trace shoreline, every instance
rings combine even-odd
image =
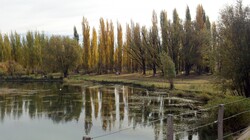
[[[172,93],[174,96],[191,98],[195,98],[202,101],[207,102],[215,98],[223,98],[227,95],[221,94],[217,94],[220,92],[219,90],[214,88],[214,84],[212,80],[212,76],[201,75],[203,76],[197,75],[190,77],[192,78],[185,76],[181,76],[176,78],[175,81],[175,86],[174,90],[170,90],[169,87],[169,82],[165,79],[164,78],[159,76],[157,77],[146,76],[136,73],[132,74],[126,74],[116,75],[112,74],[96,75],[72,75],[68,78],[64,78],[64,83],[72,84],[76,83],[80,83],[86,81],[95,82],[93,83],[110,84],[119,84],[128,85],[132,86],[145,88],[149,90],[155,91]]]
[[[6,77],[8,78],[4,77],[1,77],[0,80],[0,82],[63,82],[63,78],[39,78],[23,77]]]

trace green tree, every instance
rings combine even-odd
[[[192,67],[194,65],[196,57],[196,48],[195,48],[193,43],[194,39],[194,31],[195,33],[191,19],[191,15],[190,12],[189,7],[187,7],[186,12],[186,17],[184,25],[184,30],[183,47],[182,52],[184,61],[185,73],[187,75],[189,75]]]
[[[132,23],[132,35],[133,39],[132,37],[130,44],[131,44],[130,50],[129,48],[128,52],[130,55],[130,57],[135,61],[133,62],[139,64],[139,65],[143,73],[144,76],[146,73],[146,50],[145,46],[142,42],[141,31],[140,25],[137,23],[135,27]]]
[[[245,7],[242,5],[242,1],[237,1],[237,4],[234,6],[229,6],[224,9],[223,10],[220,15],[219,26],[219,34],[223,41],[220,46],[220,54],[222,58],[221,61],[222,66],[221,69],[220,74],[223,78],[227,80],[228,84],[230,85],[233,92],[239,95],[243,95],[250,98],[250,54],[250,20],[249,16],[250,8],[249,6]]]
[[[170,44],[169,55],[172,59],[175,65],[176,71],[177,75],[180,68],[180,59],[181,61],[180,55],[180,51],[182,47],[182,37],[183,31],[181,21],[178,14],[176,9],[174,9],[173,14],[173,24],[172,22],[171,27],[170,32],[171,30],[170,37]]]
[[[35,53],[34,49],[35,51],[34,44],[34,36],[33,32],[29,31],[26,33],[26,43],[28,51],[28,70],[29,68],[32,72],[34,70],[35,62],[36,58],[35,60]]]
[[[21,51],[22,47],[20,35],[15,32],[16,33],[11,33],[10,37],[11,49],[12,47],[11,52],[12,58],[15,62],[20,63],[22,58],[21,55],[22,52]]]
[[[74,38],[78,43],[79,41],[79,35],[75,26],[74,26],[73,30],[74,34]]]
[[[198,5],[196,11],[195,32],[195,47],[197,50],[197,56],[196,61],[197,71],[200,75],[203,72],[209,72],[209,55],[211,48],[210,42],[211,38],[211,34],[209,18],[206,15],[202,5]],[[209,27],[206,27],[207,26]]]
[[[3,62],[10,60],[11,60],[11,46],[9,38],[7,34],[5,34],[4,37],[4,56],[3,54],[4,58],[3,56]]]
[[[161,11],[160,17],[161,31],[162,43],[162,47],[163,51],[168,52],[166,53],[170,52],[168,50],[168,45],[169,47],[168,43],[168,39],[169,41],[168,36],[169,38],[168,33],[168,27],[167,12],[165,11]]]
[[[44,43],[43,45],[44,38],[44,34],[38,33],[40,32],[35,32],[34,35],[34,42],[33,51],[35,51],[31,54],[35,55],[31,58],[34,58],[34,67],[33,65],[35,72],[37,72],[41,70],[42,60],[42,49],[44,46],[43,47]]]
[[[45,54],[46,52],[46,57],[44,58],[44,62],[46,65],[49,71],[54,72],[62,72],[64,77],[67,77],[70,70],[74,70],[79,65],[81,58],[81,52],[79,51],[79,47],[78,42],[73,39],[68,38],[70,37],[52,36],[49,41],[49,47],[48,45]]]
[[[216,24],[213,21],[212,28],[212,41],[211,45],[212,49],[211,60],[211,67],[214,72],[219,72],[221,67],[221,63],[219,51],[219,35],[218,33]]]
[[[148,34],[149,35],[147,35],[143,33],[142,34],[145,43],[143,44],[146,46],[147,54],[147,58],[149,67],[151,67],[153,71],[153,76],[157,75],[156,74],[157,67],[161,66],[160,65],[160,57],[159,55],[161,51],[161,47],[160,42],[158,31],[158,26],[157,15],[155,11],[153,11],[152,18],[152,26]]]
[[[123,49],[123,56],[122,60],[123,64],[121,65],[123,65],[123,69],[128,72],[131,72],[132,70],[131,66],[132,67],[131,63],[132,61],[129,53],[131,46],[132,37],[131,32],[131,28],[127,23],[126,30],[126,38]]]
[[[162,64],[164,75],[165,78],[169,80],[170,86],[170,90],[174,89],[174,79],[176,75],[175,68],[175,66],[172,60],[168,55],[166,52],[162,52],[160,55],[160,59]]]
[[[4,56],[4,46],[3,37],[1,33],[0,34],[0,62],[3,62]]]

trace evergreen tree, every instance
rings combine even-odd
[[[74,26],[73,30],[74,34],[74,38],[78,43],[79,41],[79,35],[75,26]]]

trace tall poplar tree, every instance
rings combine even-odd
[[[82,23],[83,37],[83,66],[86,72],[87,71],[89,70],[89,66],[90,62],[89,60],[90,56],[90,27],[88,22],[86,18],[84,16],[83,19]]]
[[[73,30],[74,34],[74,38],[78,43],[79,41],[79,35],[75,26],[74,26]]]
[[[170,36],[171,40],[170,45],[171,50],[169,54],[173,61],[175,65],[175,70],[177,74],[178,74],[180,67],[180,62],[181,60],[180,55],[180,51],[182,47],[182,36],[183,31],[181,21],[178,14],[176,9],[174,9],[173,14],[173,23],[171,25],[171,31]]]
[[[182,54],[183,54],[185,74],[188,75],[190,74],[191,69],[195,62],[194,62],[196,58],[196,50],[193,44],[194,35],[194,31],[193,24],[192,24],[190,11],[188,5],[186,11],[186,16],[184,26],[184,30],[183,47]]]
[[[168,50],[168,45],[169,47],[168,42],[169,44],[168,39],[169,41],[168,37],[169,39],[168,32],[168,27],[167,12],[165,11],[161,11],[160,18],[161,31],[162,43],[161,42],[162,46],[162,50],[166,52],[166,53],[170,52]]]
[[[7,34],[5,34],[4,37],[4,56],[3,61],[10,61],[11,59],[11,46],[9,38]]]
[[[93,70],[96,70],[97,68],[97,66],[99,58],[98,50],[98,46],[97,41],[98,43],[97,33],[95,28],[92,29],[92,33],[91,48],[91,52],[92,56],[91,54],[92,57],[91,62],[91,66]]]
[[[117,69],[120,73],[122,70],[122,54],[123,40],[123,35],[122,28],[121,24],[117,23],[117,46],[118,44],[117,49]]]
[[[101,74],[103,73],[105,65],[106,59],[104,52],[105,52],[105,44],[106,46],[105,37],[106,39],[105,34],[105,26],[104,19],[102,18],[100,18],[100,22],[99,37],[98,52],[99,53],[98,68],[98,73]]]

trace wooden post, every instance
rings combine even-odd
[[[83,140],[91,140],[91,138],[86,136],[83,136]]]
[[[224,104],[220,104],[219,106],[218,117],[218,140],[223,140],[223,122],[224,108]]]
[[[172,114],[168,114],[167,123],[167,140],[173,140],[173,115]]]

